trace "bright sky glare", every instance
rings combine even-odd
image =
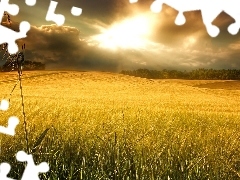
[[[133,17],[114,24],[108,29],[104,29],[101,34],[94,36],[93,35],[93,40],[97,41],[98,42],[100,47],[106,48],[114,50],[118,48],[128,49],[135,48],[142,48],[146,47],[147,40],[146,39],[149,34],[150,36],[151,28],[150,22],[149,20],[147,16],[148,15],[138,15],[140,16]]]

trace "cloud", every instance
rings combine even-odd
[[[34,26],[30,30],[26,39],[23,40],[27,47],[26,54],[26,59],[29,60],[40,61],[47,64],[46,65],[48,69],[71,69],[90,70],[119,71],[123,69],[135,69],[140,68],[161,69],[165,68],[174,69],[181,69],[210,68],[233,68],[238,66],[239,64],[237,60],[239,56],[240,39],[237,35],[228,44],[218,45],[217,42],[222,40],[207,38],[196,33],[181,35],[176,36],[180,42],[170,43],[148,41],[147,48],[143,49],[120,49],[113,51],[107,49],[101,48],[96,44],[89,45],[89,39],[85,38],[84,39],[80,38],[81,32],[76,27],[49,25],[43,25],[38,27]],[[221,36],[227,36],[226,34]]]
[[[88,45],[85,39],[79,38],[80,32],[77,28],[73,27],[65,26],[47,25],[43,25],[39,27],[33,26],[29,32],[27,38],[19,42],[19,46],[24,43],[26,44],[26,52],[25,54],[26,60],[37,61],[42,62],[46,64],[47,69],[72,69],[91,70],[95,70],[118,71],[121,62],[117,54],[109,51],[104,51],[103,49],[96,47],[92,47]]]
[[[140,1],[135,4],[131,4],[127,1],[111,0],[85,1],[59,1],[59,5],[57,9],[57,13],[63,13],[66,17],[66,26],[46,25],[35,25],[38,24],[44,24],[44,13],[46,10],[40,12],[42,19],[35,24],[33,23],[27,38],[23,40],[26,45],[26,60],[40,61],[46,63],[46,67],[51,69],[58,68],[72,69],[116,71],[123,69],[150,68],[155,69],[169,68],[176,69],[192,69],[201,67],[210,68],[231,68],[238,67],[239,63],[238,61],[240,44],[240,35],[233,36],[228,33],[227,28],[234,20],[226,14],[222,13],[214,20],[213,24],[217,25],[221,30],[219,36],[215,38],[211,38],[208,34],[202,20],[201,11],[188,12],[184,13],[187,22],[182,26],[177,26],[174,22],[177,15],[177,11],[167,5],[163,5],[163,9],[161,13],[157,14],[150,12],[150,6],[153,0]],[[148,38],[147,48],[143,49],[120,49],[113,51],[99,47],[93,42],[90,44],[92,36],[101,34],[102,30],[110,28],[112,25],[141,14],[148,14],[149,21],[151,25],[151,34]],[[83,8],[83,14],[78,18],[73,18],[70,11],[72,5]],[[28,21],[28,18],[33,22],[39,16],[31,17],[28,11],[23,11],[21,6],[21,12]],[[40,1],[35,11],[40,10],[40,5],[46,8],[49,2],[45,1]],[[19,23],[14,22],[11,28],[18,30]]]

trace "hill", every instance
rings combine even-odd
[[[148,179],[206,179],[238,179],[240,156],[240,134],[239,129],[240,125],[239,116],[240,108],[239,85],[238,81],[208,80],[184,80],[172,79],[162,80],[141,78],[120,74],[97,72],[55,71],[24,71],[22,82],[23,86],[24,102],[27,120],[27,126],[29,133],[28,141],[31,149],[40,135],[45,129],[50,128],[46,136],[38,146],[31,152],[38,162],[47,161],[51,166],[51,170],[43,179],[98,179]],[[12,157],[17,150],[26,148],[23,125],[19,125],[17,129],[17,133],[14,138],[2,136],[0,157],[13,165],[10,176],[19,180],[21,170],[16,166]],[[20,117],[20,124],[22,123],[22,111],[19,87],[17,87],[11,97],[9,110],[0,114],[0,124],[6,124],[6,119],[12,115]],[[17,78],[16,72],[0,73],[1,98],[8,98]],[[229,88],[229,84],[232,84],[233,88]]]

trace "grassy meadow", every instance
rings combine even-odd
[[[125,75],[103,72],[47,71],[35,71],[31,72],[24,72],[22,82],[28,134],[28,142],[30,151],[36,164],[45,161],[49,163],[50,171],[40,175],[41,179],[62,180],[141,180],[199,180],[240,179],[240,82],[236,81],[184,80],[155,80],[133,77]],[[13,115],[19,117],[20,123],[17,127],[15,136],[0,135],[0,162],[10,162],[12,169],[8,176],[19,180],[24,169],[23,163],[17,162],[15,156],[18,151],[23,150],[27,151],[22,111],[20,91],[18,84],[11,97],[9,111],[0,111],[0,124],[6,126],[8,118]],[[0,73],[0,99],[7,99],[17,79],[17,72]],[[48,128],[50,128],[43,139],[38,137]]]

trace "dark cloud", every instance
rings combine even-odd
[[[184,40],[182,46],[177,46],[179,47],[159,43],[155,43],[148,49],[120,49],[113,51],[98,47],[97,45],[90,45],[86,39],[81,39],[80,36],[81,32],[77,28],[68,26],[44,25],[39,27],[33,26],[29,32],[27,38],[21,43],[25,43],[27,45],[26,58],[28,60],[40,61],[46,64],[47,69],[71,69],[92,70],[119,71],[123,69],[133,69],[140,68],[161,69],[165,68],[174,69],[180,69],[211,68],[233,68],[239,65],[238,61],[240,45],[240,40],[236,40],[224,47],[218,46],[214,46],[214,42],[207,42],[210,44],[201,45],[201,43],[205,41],[201,39],[196,39],[196,42],[192,44],[191,39],[188,43],[188,36],[184,37],[180,36]]]
[[[120,58],[119,55],[111,51],[105,51],[102,49],[97,47],[89,46],[85,40],[79,38],[80,31],[76,28],[67,26],[46,25],[38,27],[33,26],[29,32],[27,38],[21,41],[20,41],[19,45],[25,43],[27,48],[26,53],[25,51],[26,60],[38,61],[42,62],[46,64],[47,69],[72,69],[93,70],[97,70],[118,71],[121,65],[123,59]]]
[[[235,21],[230,16],[223,12],[212,23],[220,28],[220,33],[218,37],[213,38],[208,35],[202,20],[201,11],[185,12],[186,22],[183,26],[177,26],[174,22],[178,12],[169,6],[163,5],[162,13],[156,14],[150,12],[150,6],[153,0],[139,0],[139,2],[131,5],[128,0],[68,0],[70,1],[57,0],[59,3],[55,12],[63,14],[66,18],[65,26],[58,27],[50,22],[45,21],[45,18],[50,0],[38,0],[36,6],[32,7],[27,7],[24,0],[10,0],[10,2],[20,5],[20,12],[18,16],[12,18],[14,22],[11,27],[18,31],[19,22],[23,20],[28,20],[32,25],[27,38],[23,40],[27,44],[26,58],[30,60],[40,61],[46,63],[48,68],[61,68],[93,70],[100,70],[117,71],[123,69],[135,69],[139,67],[143,67],[155,69],[162,68],[189,69],[202,67],[207,68],[233,68],[239,66],[240,33],[235,36],[230,35],[227,30],[228,26]],[[97,45],[89,44],[93,35],[100,34],[102,29],[108,30],[114,24],[134,16],[145,13],[150,14],[149,19],[152,25],[151,30],[151,34],[148,39],[153,45],[145,49],[120,49],[112,51],[98,47]],[[83,14],[79,17],[72,16],[70,12],[72,6],[76,6],[83,9]]]

